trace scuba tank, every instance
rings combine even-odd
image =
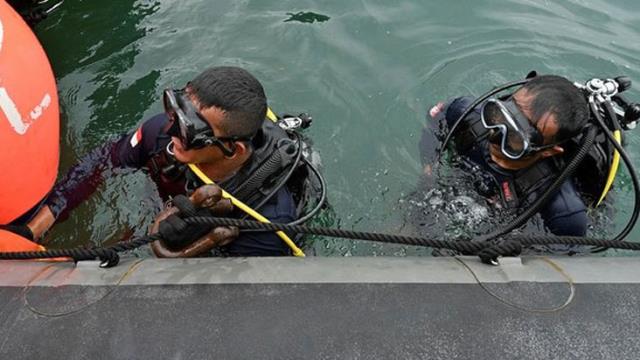
[[[246,197],[249,204],[252,204],[257,211],[273,197],[282,186],[287,186],[293,196],[296,207],[297,223],[301,223],[312,217],[323,206],[326,199],[326,192],[324,180],[316,167],[318,161],[311,147],[310,139],[303,136],[299,130],[309,128],[313,119],[307,114],[303,113],[296,116],[286,115],[277,118],[274,122],[266,120],[263,130],[270,129],[271,133],[276,134],[275,147],[271,154],[252,170],[252,175],[233,191],[238,198]],[[316,203],[312,211],[304,215],[305,208],[315,197]]]
[[[279,118],[276,122],[265,120],[262,127],[252,141],[254,152],[248,164],[229,181],[220,183],[221,187],[225,188],[237,198],[258,210],[274,194],[283,186],[294,179],[288,172],[305,166],[301,161],[303,141],[297,130],[301,124],[297,126],[290,126],[284,122],[286,118]],[[311,121],[309,117],[309,123],[305,125],[308,127]]]

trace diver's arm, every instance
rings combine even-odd
[[[426,117],[426,122],[425,126],[422,130],[421,137],[419,144],[419,149],[421,160],[423,167],[423,173],[428,176],[431,176],[432,165],[436,159],[439,150],[440,140],[437,134],[441,125],[441,122],[444,121],[445,106],[444,102],[440,102],[432,107],[429,111]]]
[[[82,158],[79,163],[70,169],[61,180],[57,182],[50,194],[48,196],[43,206],[27,224],[34,236],[35,240],[40,239],[43,235],[58,219],[62,220],[66,218],[69,210],[71,210],[89,197],[102,182],[102,173],[108,166],[112,162],[108,159],[114,147],[114,143],[109,143],[94,150]]]
[[[559,236],[576,236],[581,237],[586,236],[586,233],[589,221],[586,211],[581,211],[567,215],[555,217],[549,221],[545,221],[545,225],[552,234]]]
[[[132,133],[111,141],[95,149],[81,158],[79,162],[70,169],[61,180],[57,182],[47,199],[44,206],[39,211],[27,224],[33,233],[35,239],[39,239],[53,225],[66,219],[71,211],[84,201],[88,199],[103,182],[106,174],[115,168],[140,168],[145,165],[154,147],[158,133],[166,122],[166,117],[162,114],[150,119]]]
[[[589,225],[589,219],[587,215],[587,208],[571,181],[566,181],[560,188],[555,196],[550,199],[548,204],[541,209],[540,214],[544,222],[545,227],[552,233],[559,236],[585,236]]]
[[[427,113],[425,126],[422,131],[419,147],[420,154],[423,167],[423,173],[429,177],[431,174],[432,164],[435,162],[440,149],[441,144],[448,132],[450,127],[458,118],[470,103],[474,100],[469,97],[459,97],[444,102],[440,102],[433,106]]]

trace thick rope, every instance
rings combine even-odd
[[[100,267],[104,268],[113,267],[119,263],[119,254],[117,253],[135,249],[142,246],[161,239],[158,233],[153,235],[146,236],[130,241],[123,241],[108,247],[94,247],[92,248],[78,247],[70,249],[50,249],[43,251],[13,252],[0,252],[0,260],[19,260],[40,259],[63,258],[71,258],[76,262],[86,260],[92,260],[99,259],[101,262]]]
[[[265,223],[227,218],[192,217],[184,220],[188,223],[193,224],[220,226],[235,226],[242,229],[247,229],[271,231],[280,230],[291,233],[298,233],[381,242],[449,249],[457,251],[463,254],[477,254],[486,263],[496,263],[497,256],[516,256],[520,254],[523,247],[534,245],[550,245],[554,244],[596,246],[629,250],[640,250],[640,243],[581,237],[544,235],[540,236],[517,235],[505,237],[500,241],[496,243],[489,241],[469,241],[461,240],[457,241],[430,239],[429,238],[369,232],[354,231],[321,227],[311,227],[303,225],[292,225],[273,223]]]
[[[522,248],[534,245],[550,245],[555,244],[593,246],[629,250],[640,250],[640,243],[580,237],[544,235],[540,236],[513,235],[490,241],[446,240],[440,240],[431,238],[380,233],[355,231],[322,227],[312,227],[304,225],[292,225],[276,223],[262,223],[255,221],[228,218],[206,217],[197,216],[184,218],[185,222],[189,224],[208,225],[213,227],[222,226],[233,226],[243,229],[247,229],[267,231],[283,231],[291,233],[300,233],[323,236],[418,246],[425,246],[453,250],[466,255],[478,255],[483,262],[496,265],[498,256],[516,256],[521,254]],[[44,251],[20,252],[0,252],[0,260],[16,260],[58,258],[70,258],[76,261],[100,259],[102,268],[116,266],[119,261],[118,253],[131,250],[161,239],[160,234],[155,234],[128,241],[123,241],[108,247],[96,248],[53,249]]]

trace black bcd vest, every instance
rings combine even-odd
[[[539,161],[530,167],[515,172],[510,180],[499,181],[493,176],[494,182],[499,192],[504,206],[511,208],[518,207],[535,192],[540,191],[550,184],[563,170],[567,161],[571,159],[579,149],[582,135],[578,135],[564,144],[565,152],[560,156],[556,156]],[[603,133],[600,133],[585,158],[578,167],[573,176],[577,180],[575,184],[585,203],[594,205],[599,198],[604,188],[613,156],[614,149]],[[482,124],[479,114],[471,113],[461,125],[455,136],[455,146],[458,154],[465,154],[475,145],[486,138],[489,132]]]
[[[313,190],[309,178],[309,171],[304,161],[295,162],[299,151],[303,151],[300,147],[305,145],[301,135],[294,134],[295,130],[284,130],[271,120],[265,120],[262,127],[251,142],[253,149],[252,155],[242,168],[228,180],[223,181],[217,184],[238,199],[251,207],[255,207],[279,185],[288,173],[292,172],[286,184],[293,194],[297,209],[297,214],[301,213],[307,199],[312,196],[307,193]],[[190,193],[203,184],[188,168],[185,164],[178,162],[168,151],[166,147],[170,140],[168,136],[163,133],[158,138],[156,149],[147,164],[151,178],[157,183],[160,194],[165,200],[178,194]]]

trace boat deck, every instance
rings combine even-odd
[[[61,263],[0,261],[0,359],[256,359],[260,358],[291,359],[526,359],[637,359],[640,345],[634,334],[640,333],[640,257],[556,258],[527,257],[502,259],[499,267],[481,264],[476,258],[313,258],[190,259],[166,260],[129,258],[113,269],[99,269],[97,262]]]

